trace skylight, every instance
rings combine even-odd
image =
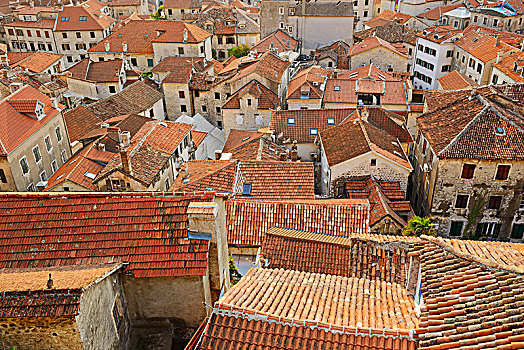
[[[251,195],[252,185],[251,183],[244,183],[243,186],[242,195],[245,196],[249,196]]]
[[[340,91],[340,86],[336,85],[335,87],[334,85],[334,91]]]
[[[335,123],[335,119],[333,118],[328,118],[327,120],[327,124],[330,125],[334,125]]]
[[[504,127],[496,127],[495,129],[495,133],[500,136],[504,136],[506,134],[505,131]]]
[[[85,172],[84,175],[85,176],[91,179],[93,179],[97,176],[94,174],[89,172]]]
[[[87,21],[87,16],[80,16],[79,21]]]
[[[69,17],[62,17],[61,20],[61,22],[69,22]]]

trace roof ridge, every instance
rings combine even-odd
[[[190,181],[189,180],[187,184],[181,184],[184,186],[181,186],[177,189],[180,190],[189,185],[193,185],[198,183],[224,170],[233,165],[238,161],[235,160],[229,161],[215,161],[215,165],[219,162],[223,162],[224,164],[221,168],[206,175],[197,180],[192,182]],[[205,161],[197,161],[200,162],[207,162]],[[192,174],[188,172],[189,176]]]

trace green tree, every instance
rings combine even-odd
[[[467,224],[464,230],[463,237],[473,240],[478,240],[479,238],[473,230],[473,227],[480,213],[484,208],[488,202],[488,198],[487,197],[488,193],[486,190],[482,190],[476,195],[474,195],[473,204],[470,212],[467,218]]]
[[[231,286],[235,285],[241,278],[242,276],[239,271],[234,262],[234,260],[231,254],[229,256],[229,264],[230,278],[230,282]]]
[[[239,58],[247,55],[250,49],[248,45],[244,44],[234,47],[228,50],[229,56],[233,56]]]
[[[432,225],[430,218],[428,217],[422,218],[416,215],[411,218],[406,226],[403,231],[403,235],[408,236],[418,236],[422,235],[435,236],[436,234],[435,230]]]
[[[153,13],[150,14],[150,17],[153,19],[163,19],[161,15],[162,12],[164,7],[163,5],[160,5],[158,9]]]

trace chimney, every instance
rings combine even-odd
[[[122,43],[122,48],[124,53],[127,53],[127,43],[125,42]]]
[[[220,160],[222,155],[222,151],[220,150],[215,150],[215,158],[216,160]]]
[[[107,133],[109,138],[110,138],[114,141],[119,143],[121,142],[120,137],[120,129],[117,127],[107,127]]]
[[[127,148],[130,144],[130,133],[129,131],[126,131],[119,133],[120,140],[119,138],[120,146],[123,148]]]
[[[500,44],[500,36],[498,35],[496,35],[495,47],[499,46]]]
[[[107,39],[104,44],[105,46],[105,51],[108,52],[110,51],[110,43]]]
[[[54,97],[50,99],[52,103],[54,109],[59,109],[58,103],[56,97],[55,99]]]
[[[132,170],[130,156],[128,151],[127,149],[125,150],[121,150],[120,152],[120,156],[122,164],[122,168],[125,173],[130,174],[132,173]]]
[[[49,273],[49,277],[47,283],[47,289],[52,289],[53,287],[53,281],[51,275],[51,273]]]
[[[183,41],[185,44],[188,40],[188,32],[187,28],[184,28],[183,33]]]
[[[367,122],[368,121],[369,113],[368,109],[366,108],[365,108],[359,113],[361,114],[361,118],[362,120]]]
[[[188,227],[187,233],[189,239],[209,240],[209,251],[207,264],[209,273],[206,277],[209,280],[205,284],[209,289],[204,292],[205,298],[205,302],[210,305],[214,304],[222,293],[226,291],[230,288],[230,278],[235,276],[229,276],[229,256],[227,238],[225,227],[225,198],[219,195],[215,195],[212,202],[190,202],[187,209]],[[212,311],[208,308],[208,314]]]
[[[178,175],[181,179],[184,179],[188,177],[187,164],[188,163],[183,163],[181,164],[180,165],[180,169]]]
[[[497,55],[496,63],[499,63],[500,61],[500,50],[499,52],[498,50]]]

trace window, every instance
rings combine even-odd
[[[109,86],[109,93],[116,93],[116,87],[114,86]]]
[[[336,85],[334,87],[334,91],[340,91],[340,86]]]
[[[101,62],[102,62],[106,59],[103,57],[98,57],[98,61]]]
[[[511,233],[510,238],[513,239],[522,239],[524,235],[524,224],[513,224],[512,232]]]
[[[425,155],[426,152],[427,142],[424,138],[423,145],[422,153]]]
[[[178,53],[181,55],[185,54],[184,53],[184,48],[183,47],[179,47],[178,49]]]
[[[452,221],[450,229],[449,236],[455,236],[453,237],[461,236],[462,234],[462,230],[464,222],[462,221]]]
[[[152,118],[153,120],[154,116],[154,109],[151,109],[149,112],[150,118]]]
[[[288,117],[287,120],[287,124],[289,124],[294,125],[295,123],[295,117]]]
[[[312,136],[318,135],[318,131],[317,128],[310,128],[310,135],[314,135]]]
[[[292,33],[293,31],[293,27],[292,26],[288,26],[287,30],[288,30],[289,33]]]
[[[489,237],[498,238],[499,232],[500,232],[501,224],[493,222],[489,222],[485,223],[480,223],[477,225],[476,232],[476,236],[479,237]]]
[[[368,11],[364,11],[363,14],[364,19],[366,17],[368,17]]]
[[[220,114],[221,112],[221,107],[216,107],[216,113]]]
[[[453,50],[448,50],[446,54],[447,59],[448,58],[453,56]]]
[[[262,125],[263,123],[263,117],[260,115],[259,114],[255,114],[255,121],[256,125]]]
[[[37,146],[35,146],[32,150],[35,160],[36,164],[37,163],[41,161],[41,153],[40,155],[39,147]]]
[[[168,15],[171,16],[172,16],[172,9],[168,9]]]
[[[370,164],[370,166],[376,166],[377,162],[377,160],[375,159],[371,159]]]
[[[284,15],[284,7],[280,6],[282,7],[279,7],[279,13],[280,15]]]
[[[80,32],[76,32],[76,38],[81,38],[81,33]]]
[[[18,29],[17,28],[16,32],[18,36],[24,36],[23,31],[24,30]]]
[[[178,95],[179,93],[179,98],[183,99],[184,97],[185,99],[185,92],[183,91],[179,91]]]
[[[181,105],[180,108],[181,108],[181,112],[187,112],[187,108],[186,105]]]
[[[498,77],[495,73],[492,78],[492,82],[493,84],[497,84],[498,80]]]
[[[7,183],[7,179],[5,173],[3,169],[0,169],[0,183]]]
[[[32,37],[32,34],[30,30],[27,30],[27,35],[28,37]]]
[[[69,37],[68,36],[67,33],[62,33],[62,37],[65,38]]]
[[[451,71],[451,65],[443,65],[441,71],[443,72],[447,72]]]
[[[335,123],[335,119],[333,118],[327,118],[327,124],[330,125],[334,125]]]
[[[460,194],[456,196],[455,208],[467,208],[468,201],[469,199],[469,195],[462,195]]]
[[[46,145],[46,149],[48,152],[52,150],[52,145],[51,140],[49,135],[47,135],[44,140]]]
[[[50,35],[48,31],[45,31],[44,33],[46,38],[50,38]]]
[[[53,48],[51,44],[48,44],[48,51],[53,51]]]
[[[243,114],[238,114],[236,117],[236,124],[243,124]]]
[[[489,209],[493,209],[498,210],[500,207],[502,200],[502,196],[490,196],[487,208]]]
[[[41,51],[45,51],[46,49],[45,44],[38,44],[38,50]]]
[[[495,178],[497,180],[507,180],[508,178],[510,167],[509,165],[499,165],[497,169],[497,172]]]
[[[200,53],[204,53],[204,46],[200,46]]]
[[[235,44],[234,37],[229,36],[227,37],[226,38],[226,44]]]
[[[220,93],[219,92],[215,92],[214,95],[215,99],[219,100],[220,98]]]
[[[462,173],[461,178],[466,179],[472,179],[474,175],[474,170],[475,172],[476,165],[472,164],[464,164],[462,169]]]
[[[95,38],[96,37],[95,32],[90,32],[90,36],[91,38]]]
[[[130,60],[132,66],[137,66],[137,59],[133,57],[133,58],[130,59]]]
[[[284,29],[285,25],[284,26],[284,22],[280,22],[280,29]]]
[[[206,105],[202,105],[201,108],[201,109],[203,113],[207,113],[207,106]]]
[[[26,174],[29,172],[29,168],[26,157],[22,157],[19,162],[21,166],[23,174],[25,175]]]
[[[39,176],[40,176],[40,180],[43,181],[47,181],[47,175],[45,171],[45,170],[41,172]]]
[[[58,165],[56,160],[53,160],[51,163],[51,165],[53,173],[57,171],[58,169]]]
[[[147,66],[149,67],[153,67],[154,65],[154,60],[150,58],[148,58],[147,61]]]
[[[69,17],[62,17],[61,20],[61,22],[69,22]]]
[[[33,183],[31,183],[27,188],[27,190],[31,192],[35,192],[36,190],[36,189]]]
[[[199,95],[200,95],[198,90],[195,90],[194,93],[195,97],[199,97]]]
[[[169,179],[170,178],[166,178],[165,181],[165,190],[168,191],[170,186]]]
[[[470,57],[469,61],[469,65],[468,63],[469,67],[474,67],[475,62],[472,57],[471,59]]]
[[[245,183],[243,184],[242,195],[245,196],[249,196],[251,195],[252,185],[251,183]]]
[[[498,19],[494,19],[493,22],[493,26],[497,26],[498,24]]]
[[[58,125],[55,129],[56,137],[57,137],[57,141],[60,142],[62,139],[61,130],[59,126]]]
[[[69,51],[70,49],[70,45],[68,44],[62,44],[62,49],[65,51]]]
[[[8,29],[8,34],[13,36],[14,34],[14,30],[12,29]]]
[[[481,63],[477,63],[477,73],[482,73],[482,68],[483,68]]]
[[[62,162],[65,163],[67,160],[67,155],[65,150],[62,150],[61,155]]]
[[[247,99],[247,106],[251,106],[252,104],[252,100],[251,99]]]
[[[87,16],[80,16],[79,21],[87,21]]]

